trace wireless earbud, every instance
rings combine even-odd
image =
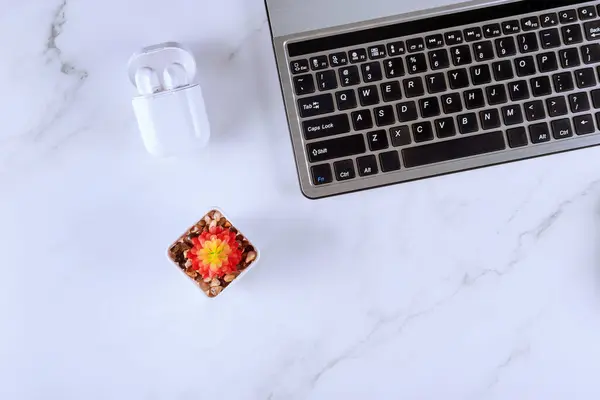
[[[140,94],[146,96],[151,95],[161,90],[161,86],[160,82],[156,73],[152,68],[146,67],[142,67],[136,71],[135,76],[135,83],[138,90]]]
[[[188,84],[188,74],[182,64],[175,63],[168,66],[163,72],[163,82],[165,90],[170,90],[184,86]]]

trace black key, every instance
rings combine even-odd
[[[319,56],[310,58],[310,65],[312,70],[315,71],[325,69],[329,67],[328,60],[327,56],[323,55]]]
[[[541,27],[545,28],[558,25],[558,17],[556,13],[549,13],[548,14],[544,14],[540,16],[541,23]]]
[[[514,73],[512,67],[511,60],[505,60],[503,61],[495,62],[492,64],[492,68],[494,75],[494,79],[497,81],[512,79],[514,77]]]
[[[350,66],[348,67],[344,67],[339,69],[339,75],[341,86],[348,86],[355,85],[360,83],[360,78],[359,71],[357,66]]]
[[[316,77],[320,92],[321,91],[329,90],[337,88],[337,83],[336,74],[334,70],[329,70],[325,71],[316,73]]]
[[[463,110],[460,95],[459,93],[450,93],[441,97],[442,106],[445,114],[449,114],[459,112]]]
[[[497,109],[491,109],[489,110],[481,111],[479,114],[482,129],[487,130],[497,128],[501,125],[499,113]]]
[[[497,84],[499,85],[494,85],[486,87],[486,92],[489,105],[494,105],[501,104],[507,102],[507,96],[505,86],[501,84]]]
[[[502,35],[502,30],[500,24],[497,23],[493,24],[483,25],[483,33],[485,38],[493,38],[498,37]]]
[[[534,59],[532,56],[528,56],[524,57],[515,59],[515,66],[517,74],[519,77],[533,75],[537,72],[536,71]]]
[[[357,166],[358,172],[361,177],[367,176],[374,175],[378,173],[378,167],[376,159],[374,155],[370,155],[357,158]]]
[[[350,126],[347,114],[340,114],[304,121],[302,123],[304,136],[306,140],[310,140],[346,133],[350,131]]]
[[[581,28],[579,24],[574,24],[562,27],[561,30],[564,44],[569,45],[583,42],[583,36]]]
[[[562,68],[568,68],[575,67],[580,65],[580,61],[579,54],[577,48],[572,48],[559,51],[559,57],[561,61]]]
[[[351,63],[358,63],[362,62],[367,61],[367,53],[366,49],[355,49],[348,52],[348,55]]]
[[[542,48],[546,49],[560,47],[562,44],[560,38],[560,34],[557,28],[544,30],[540,32],[540,39]]]
[[[538,17],[536,16],[532,16],[525,18],[521,19],[521,26],[523,31],[531,31],[540,28],[540,22]]]
[[[315,91],[315,85],[314,80],[311,74],[307,74],[303,75],[293,77],[293,82],[295,90],[296,95],[302,95],[312,93]]]
[[[376,61],[377,62],[366,63],[361,65],[362,74],[363,80],[366,83],[382,80],[382,73],[380,63]]]
[[[520,81],[515,81],[508,84],[509,95],[512,101],[516,101],[528,99],[530,97],[528,88],[527,81],[524,80]]]
[[[424,98],[419,100],[419,105],[421,113],[422,118],[428,118],[436,116],[440,114],[440,106],[437,97],[430,97],[428,98]]]
[[[412,127],[414,141],[418,143],[421,142],[431,140],[434,138],[432,127],[430,121],[424,121],[426,122],[421,122],[413,124]]]
[[[571,137],[573,136],[573,131],[571,125],[570,120],[565,118],[565,119],[556,120],[551,122],[552,132],[554,139],[561,139]]]
[[[512,20],[508,21],[502,22],[502,29],[504,34],[507,35],[514,33],[519,33],[520,31],[520,26],[519,21],[515,20]]]
[[[374,105],[379,103],[379,97],[376,85],[367,86],[358,88],[358,95],[361,106],[367,106]]]
[[[374,110],[375,117],[375,121],[377,126],[384,126],[391,125],[395,123],[395,118],[393,106],[387,105],[382,107],[376,108]]]
[[[593,68],[586,68],[575,71],[575,80],[578,88],[583,88],[592,87],[596,85],[596,80]]]
[[[574,89],[574,84],[572,76],[570,72],[564,72],[557,74],[553,75],[554,87],[556,92],[560,93]]]
[[[330,164],[322,164],[311,167],[312,180],[314,185],[320,185],[324,184],[331,183],[333,179],[331,168]]]
[[[382,172],[389,172],[399,170],[401,167],[400,160],[398,152],[394,150],[395,151],[385,152],[380,154],[379,157],[381,165]]]
[[[528,141],[526,131],[524,127],[516,127],[518,128],[508,129],[507,132],[508,142],[510,147],[515,148],[522,147],[528,145]]]
[[[456,135],[456,131],[453,118],[451,117],[448,117],[435,120],[434,123],[436,129],[437,137],[442,138],[452,137],[452,136]]]
[[[319,142],[309,143],[307,146],[308,157],[310,162],[319,162],[337,158],[350,156],[363,153],[366,151],[366,147],[364,137],[362,134],[354,134],[356,135],[345,136],[338,138],[331,139]]]
[[[401,57],[397,57],[384,61],[384,67],[386,78],[390,79],[405,75],[405,71],[403,62]]]
[[[600,127],[600,112],[595,114],[596,118],[596,122],[599,127]],[[600,8],[599,6],[599,10],[600,12]]]
[[[425,46],[423,38],[417,38],[413,39],[407,40],[406,45],[409,52],[416,52],[421,51],[425,49]]]
[[[499,57],[506,57],[511,56],[516,54],[516,45],[513,37],[503,37],[505,38],[496,39],[495,42],[496,51]]]
[[[503,119],[505,125],[510,125],[521,124],[523,121],[523,117],[521,109],[519,105],[512,105],[501,108]]]
[[[414,74],[424,72],[427,70],[427,64],[426,57],[424,53],[421,53],[412,55],[406,57],[407,66],[409,73]]]
[[[592,5],[593,6],[588,6],[580,8],[578,10],[579,19],[583,21],[593,19],[597,17],[597,15],[596,8]]]
[[[559,20],[561,24],[577,21],[577,15],[576,10],[572,9],[573,10],[569,10],[561,11],[559,14]]]
[[[473,43],[473,50],[475,57],[475,61],[483,61],[490,60],[494,58],[494,47],[491,41],[481,41],[483,42]]]
[[[565,98],[562,96],[550,98],[546,100],[546,104],[548,111],[550,117],[553,117],[565,115],[568,113],[567,104]]]
[[[354,130],[358,131],[359,130],[369,129],[373,127],[373,122],[370,110],[366,109],[367,110],[361,110],[352,112],[351,117],[353,125]]]
[[[533,144],[536,144],[550,141],[550,134],[547,123],[543,122],[545,123],[540,123],[529,126],[530,139]]]
[[[385,45],[375,45],[377,46],[372,46],[368,48],[368,53],[369,57],[371,60],[375,60],[380,59],[386,57],[386,49]]]
[[[392,144],[394,147],[398,147],[408,145],[412,143],[412,140],[409,127],[406,125],[398,127],[391,128],[389,129]]]
[[[404,55],[406,52],[405,44],[404,41],[400,41],[396,42],[387,44],[387,48],[388,56],[392,57],[395,56],[400,55]]]
[[[599,40],[600,38],[600,20],[596,20],[594,21],[588,22],[584,24],[584,29],[587,41]]]
[[[429,49],[434,49],[439,48],[444,46],[444,42],[443,35],[441,34],[433,34],[435,35],[430,35],[425,38],[426,46]]]
[[[389,147],[386,131],[384,130],[379,130],[377,131],[372,131],[367,134],[367,140],[369,147],[370,151],[377,151],[385,149]]]
[[[453,65],[458,66],[469,64],[473,61],[472,60],[471,53],[468,45],[461,45],[463,46],[458,46],[450,48]]]
[[[418,116],[416,104],[414,101],[408,101],[410,102],[398,103],[396,106],[398,117],[399,122],[405,122],[412,121],[418,119]]]
[[[355,178],[356,176],[353,160],[346,160],[338,161],[334,163],[334,170],[337,181],[343,181]]]
[[[308,60],[304,59],[299,59],[301,60],[297,60],[290,62],[290,67],[292,74],[297,74],[310,71],[309,70],[309,64]]]
[[[526,117],[528,121],[534,121],[546,118],[543,100],[537,100],[530,102],[524,104],[524,108]]]
[[[401,87],[399,81],[391,81],[386,83],[382,83],[380,87],[383,99],[383,101],[387,102],[400,100],[402,98],[402,94]]]
[[[471,77],[473,85],[477,85],[486,84],[491,82],[491,75],[490,70],[488,65],[483,64],[481,65],[474,66],[470,68]]]
[[[577,113],[590,110],[590,103],[588,95],[586,92],[582,92],[578,93],[570,94],[569,97],[570,108],[572,113]]]
[[[600,108],[600,89],[596,89],[591,92],[593,106],[597,109]]]
[[[306,97],[302,98],[298,100],[298,106],[300,113],[301,118],[305,118],[327,113],[335,111],[334,110],[333,96],[329,93],[316,96]]]
[[[431,69],[436,70],[446,68],[450,65],[448,53],[446,49],[441,49],[433,51],[428,53]]]
[[[517,40],[519,47],[520,53],[527,53],[537,51],[539,47],[536,34],[537,33],[531,32],[520,35],[517,36]]]
[[[414,77],[408,78],[403,80],[404,89],[406,97],[410,98],[411,97],[421,96],[425,93],[423,83],[421,77]]]
[[[351,109],[357,107],[357,102],[356,95],[353,89],[348,89],[350,90],[345,90],[336,92],[336,100],[337,106],[340,111]]]
[[[451,89],[459,89],[468,87],[470,85],[467,70],[465,69],[460,69],[456,70],[452,70],[447,73],[449,84]]]
[[[554,71],[558,69],[558,61],[555,52],[547,52],[536,55],[538,66],[539,71],[543,73],[550,72]]]
[[[587,114],[585,115],[577,116],[573,118],[573,122],[577,135],[583,135],[593,133],[595,132],[594,120],[591,114]]]
[[[329,56],[329,62],[332,67],[345,66],[348,62],[348,58],[346,53],[344,52],[337,52],[339,53],[334,53]]]
[[[537,97],[549,95],[552,93],[552,88],[550,78],[547,76],[540,76],[532,79],[530,81],[533,97]]]
[[[476,89],[468,90],[464,92],[464,97],[465,105],[467,109],[472,109],[479,108],[485,106],[485,101],[482,89]]]
[[[600,62],[600,44],[588,44],[590,45],[585,45],[581,47],[581,51],[583,62],[586,64],[592,64]],[[600,33],[600,28],[599,31]]]
[[[453,140],[439,141],[434,143],[402,149],[404,163],[407,168],[415,167],[457,159],[500,151],[506,148],[503,131],[496,131],[489,133],[460,138]]]
[[[457,121],[460,133],[465,134],[472,133],[478,131],[477,115],[474,113],[467,113],[469,114],[464,114],[457,116]]]
[[[462,32],[460,31],[453,31],[449,32],[446,32],[444,36],[445,36],[445,41],[447,46],[451,46],[456,45],[463,43],[463,39]]]
[[[443,73],[435,73],[437,74],[427,75],[425,78],[429,94],[432,94],[447,91],[446,81]]]
[[[471,42],[476,41],[482,39],[483,36],[482,31],[480,27],[474,27],[472,28],[468,28],[463,31],[465,40],[468,42]]]

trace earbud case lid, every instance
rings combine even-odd
[[[150,154],[162,157],[185,156],[195,154],[209,143],[210,135],[210,127],[201,86],[198,81],[196,63],[193,53],[180,44],[173,41],[142,48],[129,59],[128,70],[130,81],[137,89],[137,94],[133,97],[132,103],[143,143]],[[145,79],[151,79],[145,87],[139,87]]]

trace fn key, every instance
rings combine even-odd
[[[330,164],[322,164],[320,165],[316,165],[311,168],[312,179],[314,185],[320,185],[332,182],[332,172]]]

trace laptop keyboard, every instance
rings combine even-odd
[[[292,135],[301,135],[294,141],[298,167],[306,178],[302,183],[305,194],[314,198],[396,183],[598,144],[597,135],[600,127],[600,7],[596,2],[569,1],[576,6],[555,7],[558,2],[539,2],[512,3],[402,23],[288,43],[286,57],[293,100],[291,121]]]

